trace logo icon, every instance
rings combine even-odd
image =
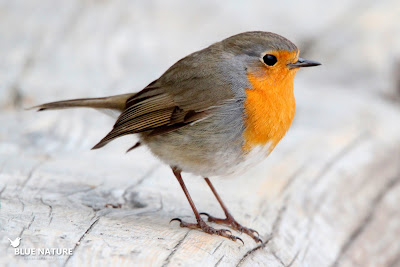
[[[17,248],[20,244],[20,242],[21,238],[19,237],[16,238],[16,239],[12,241],[11,239],[7,238],[9,240],[10,244],[13,248]]]

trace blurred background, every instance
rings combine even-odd
[[[279,3],[267,1],[203,1],[191,2],[175,0],[170,1],[76,0],[61,1],[43,0],[39,3],[35,1],[13,1],[1,0],[0,6],[0,109],[4,112],[11,112],[40,103],[68,98],[104,96],[140,90],[150,82],[157,78],[172,64],[186,55],[222,39],[241,32],[255,30],[269,31],[281,34],[297,44],[303,57],[323,62],[322,67],[300,72],[297,76],[296,95],[300,97],[309,92],[308,88],[317,88],[322,97],[333,88],[346,94],[350,91],[355,92],[347,97],[369,94],[374,97],[398,102],[400,93],[400,24],[396,23],[400,12],[400,4],[396,1],[380,1],[342,0],[328,3],[309,0],[300,2],[287,0]],[[92,132],[91,119],[83,131]],[[337,110],[343,110],[340,103],[336,103]],[[61,124],[74,122],[59,119]],[[97,117],[93,123],[98,125]]]
[[[68,98],[104,96],[140,90],[150,82],[157,78],[172,64],[186,55],[227,37],[241,32],[254,30],[269,31],[281,34],[297,44],[303,57],[323,62],[322,67],[300,72],[297,76],[296,95],[300,97],[315,87],[324,98],[326,92],[334,89],[346,94],[351,91],[348,97],[368,94],[374,97],[398,102],[400,93],[400,24],[396,23],[400,12],[400,4],[396,1],[338,1],[327,3],[309,0],[300,2],[287,0],[279,3],[267,1],[203,1],[194,3],[185,1],[139,1],[75,0],[61,1],[43,0],[38,3],[34,1],[13,1],[1,0],[0,6],[0,109],[4,112],[11,112],[40,103]],[[343,110],[342,103],[336,103],[336,109],[328,112],[337,112]],[[82,131],[92,132],[91,121]],[[61,120],[61,124],[73,124],[72,120],[67,121]],[[0,136],[3,140],[10,137]]]
[[[168,226],[169,219],[183,213],[192,218],[190,208],[168,168],[142,148],[127,154],[123,152],[135,143],[132,136],[123,137],[95,153],[89,150],[112,128],[114,119],[92,110],[74,110],[37,113],[23,109],[41,103],[72,98],[105,96],[138,91],[157,78],[171,65],[186,55],[237,33],[256,30],[276,32],[298,45],[302,57],[322,62],[322,66],[298,71],[295,81],[297,112],[292,128],[268,159],[233,182],[216,181],[215,186],[226,190],[221,193],[238,220],[260,231],[264,240],[274,233],[270,247],[247,259],[259,264],[310,266],[400,266],[400,245],[396,237],[400,236],[399,185],[400,173],[400,2],[392,0],[378,1],[353,0],[323,1],[311,0],[255,1],[113,0],[0,0],[0,199],[2,203],[0,217],[0,235],[24,233],[25,242],[32,242],[38,246],[69,247],[78,241],[81,232],[93,228],[91,222],[101,217],[95,231],[81,236],[97,242],[83,244],[69,263],[82,263],[84,259],[120,260],[127,246],[131,248],[123,257],[148,263],[139,253],[142,248],[159,250],[155,255],[164,260],[185,232],[178,227]],[[201,179],[188,179],[194,199],[198,199],[202,206],[220,212],[218,206],[206,190]],[[236,264],[247,251],[243,249],[220,260],[212,258],[208,263]],[[198,264],[216,251],[203,248],[191,254]],[[146,246],[133,241],[128,237],[139,236],[144,240],[153,234],[159,243]],[[185,242],[196,239],[206,244],[215,240],[193,230]],[[59,215],[57,223],[43,227],[42,222],[47,220],[46,202],[54,216]],[[17,259],[6,250],[0,250],[0,263],[13,262]],[[177,251],[170,265],[184,263],[185,256]],[[133,231],[141,225],[149,228],[145,235],[139,231],[126,236],[124,231]],[[122,204],[122,209],[104,210],[107,203]],[[225,242],[220,252],[235,251],[232,244]],[[245,239],[248,252],[252,249],[252,242]],[[164,241],[156,238],[170,234]],[[114,228],[116,219],[121,225]],[[68,232],[60,238],[60,232]]]
[[[399,94],[400,26],[397,22],[400,6],[397,1],[381,1],[341,0],[330,3],[308,0],[302,2],[286,0],[279,3],[264,1],[203,1],[191,2],[174,0],[170,1],[135,1],[79,0],[57,1],[48,0],[34,1],[13,1],[1,0],[0,5],[1,18],[0,33],[0,80],[1,108],[6,109],[66,97],[108,95],[140,89],[159,76],[171,65],[184,56],[229,36],[246,31],[255,30],[270,31],[281,34],[294,42],[302,50],[302,55],[322,62],[325,67],[302,73],[301,76],[310,76],[322,86],[336,83],[353,89],[364,87],[360,93],[375,93],[380,96]]]

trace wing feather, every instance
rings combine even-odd
[[[193,54],[179,61],[168,70],[157,80],[151,83],[141,91],[128,98],[126,102],[125,108],[118,118],[113,128],[93,149],[100,148],[116,138],[129,134],[142,133],[151,136],[167,133],[178,129],[205,118],[213,113],[214,109],[230,100],[234,99],[234,94],[218,66],[218,59],[206,53],[201,57],[197,56],[204,50]],[[203,64],[210,66],[207,70],[199,68],[200,64],[199,60],[203,60]]]

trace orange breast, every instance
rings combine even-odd
[[[294,76],[297,70],[290,70],[287,68],[280,68],[274,71],[267,70],[263,78],[249,74],[248,78],[253,88],[245,90],[247,97],[244,104],[245,112],[245,127],[244,136],[245,142],[243,150],[247,152],[257,145],[263,145],[270,144],[269,152],[271,152],[288,130],[291,124],[295,114],[295,101],[293,89]]]

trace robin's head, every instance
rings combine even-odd
[[[295,101],[293,91],[293,83],[295,74],[299,68],[321,65],[320,63],[300,58],[298,49],[292,42],[277,34],[266,32],[246,32],[228,38],[219,43],[216,48],[223,54],[222,66],[232,85],[233,91],[240,97],[245,96],[244,108],[245,122],[245,143],[243,147],[245,151],[250,151],[254,146],[268,144],[268,150],[271,151],[284,135],[289,128],[295,113]]]
[[[318,66],[320,63],[311,60],[307,60],[299,57],[299,50],[291,41],[279,35],[272,33],[255,31],[257,32],[247,32],[236,35],[226,39],[219,43],[226,54],[230,67],[225,66],[225,69],[231,69],[241,72],[245,71],[247,77],[251,80],[256,80],[265,83],[271,90],[275,89],[279,89],[282,80],[293,79],[295,74],[299,68],[304,67]]]

